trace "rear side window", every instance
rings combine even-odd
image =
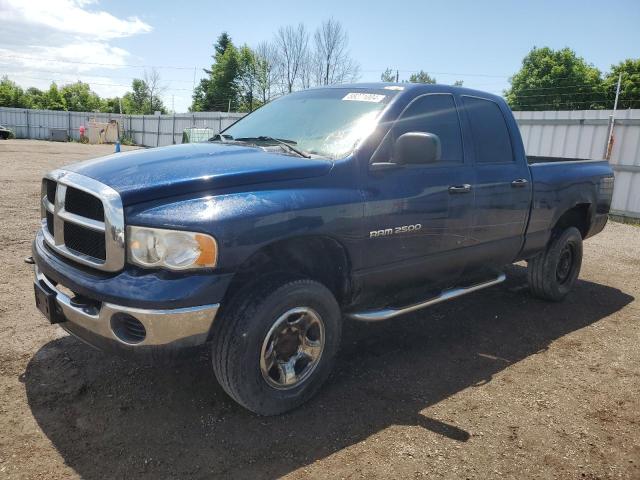
[[[393,129],[394,139],[408,132],[422,132],[435,134],[440,138],[442,152],[441,161],[448,162],[463,162],[463,154],[461,132],[458,114],[452,95],[448,94],[429,94],[418,98],[413,102],[396,122]]]
[[[463,96],[463,104],[470,122],[476,154],[476,162],[481,164],[488,163],[512,163],[514,159],[510,137],[504,117],[498,105],[492,101],[480,98]]]

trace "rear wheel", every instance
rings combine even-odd
[[[220,384],[231,397],[246,408],[261,415],[274,415],[296,408],[314,395],[329,375],[341,339],[341,315],[339,307],[332,293],[320,283],[310,280],[293,280],[271,279],[246,287],[237,293],[214,330],[212,352],[214,372]]]
[[[551,301],[560,301],[569,293],[578,277],[581,266],[583,251],[581,234],[577,228],[569,227],[551,240],[545,251],[528,261],[528,280],[531,291],[534,296]]]

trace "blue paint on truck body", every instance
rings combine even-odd
[[[497,269],[516,260],[531,257],[544,248],[558,219],[568,210],[581,205],[588,211],[587,236],[603,229],[611,198],[612,172],[607,162],[546,162],[529,165],[516,123],[503,98],[473,90],[439,85],[405,85],[363,84],[337,87],[346,91],[389,95],[375,128],[344,159],[304,158],[285,152],[266,151],[255,146],[219,143],[190,144],[121,153],[69,166],[69,170],[107,184],[120,194],[124,206],[125,224],[202,232],[216,237],[220,251],[217,268],[194,273],[142,269],[127,263],[123,271],[108,274],[83,268],[46,250],[40,234],[33,247],[37,264],[47,275],[88,297],[123,305],[168,308],[224,302],[226,289],[239,269],[266,248],[287,240],[321,238],[335,243],[347,255],[348,294],[341,300],[346,309],[378,299],[380,292],[391,293],[418,284],[441,288],[450,286],[482,269]],[[453,162],[376,169],[370,164],[390,162],[384,146],[403,114],[424,97],[444,95],[452,102],[460,127],[460,157]],[[506,123],[513,160],[506,163],[479,162],[484,143],[491,140],[473,128],[472,97],[495,103]],[[371,232],[414,226],[413,232],[372,237]],[[452,194],[450,187],[470,185],[470,194]],[[513,187],[512,182],[523,179],[523,187]],[[314,262],[325,262],[321,251]]]

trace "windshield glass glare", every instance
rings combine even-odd
[[[231,135],[234,139],[245,138],[268,137],[295,142],[295,147],[308,153],[334,159],[342,158],[351,153],[357,143],[369,133],[375,125],[378,115],[396,92],[392,91],[332,88],[326,89],[309,90],[288,95],[275,100],[252,113],[224,131],[224,136]]]

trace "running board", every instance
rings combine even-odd
[[[461,287],[443,291],[440,295],[423,302],[415,304],[402,308],[387,308],[380,310],[347,314],[349,318],[360,321],[373,322],[382,321],[402,315],[442,302],[468,294],[503,282],[507,278],[503,272],[496,278],[492,280],[467,287]]]

